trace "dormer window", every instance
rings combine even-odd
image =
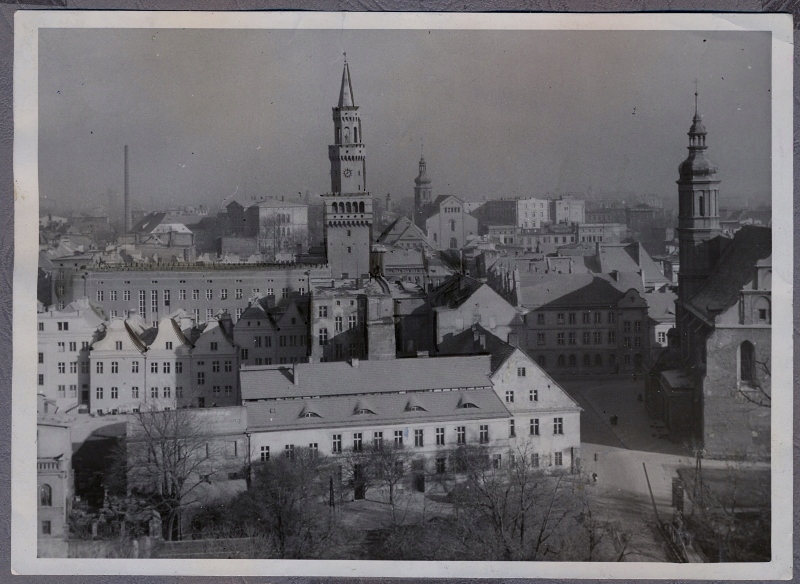
[[[417,405],[413,405],[408,407],[407,411],[428,411],[421,406]]]
[[[320,418],[321,416],[315,412],[311,411],[305,411],[302,415],[301,417],[306,418]]]
[[[373,411],[367,408],[359,408],[355,410],[355,414],[358,415],[366,414],[370,414],[374,415]]]

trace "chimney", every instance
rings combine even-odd
[[[128,151],[128,145],[124,145],[124,215],[125,233],[129,233],[132,228],[131,213],[129,195],[129,174]]]
[[[293,385],[297,386],[298,384],[299,386],[299,379],[298,364],[294,362],[292,372],[293,370]]]

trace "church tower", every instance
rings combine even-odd
[[[366,174],[365,151],[359,108],[355,105],[348,63],[345,56],[338,106],[332,108],[334,127],[334,143],[328,147],[331,170],[331,192],[324,195],[324,221],[327,258],[334,278],[359,278],[369,273],[373,218],[372,201],[366,187]]]
[[[426,172],[426,162],[423,155],[419,162],[419,175],[415,178],[414,197],[414,224],[425,232],[425,222],[426,218],[425,213],[426,208],[432,201],[431,181]]]
[[[679,194],[679,212],[678,221],[680,266],[679,267],[679,298],[681,302],[687,301],[697,292],[709,275],[719,256],[720,241],[714,238],[721,235],[718,200],[720,181],[717,176],[717,168],[706,156],[706,130],[698,113],[697,100],[698,94],[696,89],[695,94],[695,113],[689,133],[689,155],[679,168],[678,190]]]

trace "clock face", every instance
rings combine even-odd
[[[352,170],[348,168],[343,171],[344,176],[349,178],[352,174]]]

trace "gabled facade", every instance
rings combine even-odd
[[[440,250],[453,249],[462,249],[468,240],[478,235],[478,220],[464,210],[464,203],[456,196],[439,196],[431,205],[431,211],[425,222],[425,228],[429,243],[436,249]]]
[[[179,406],[200,407],[212,407],[233,406],[240,403],[238,374],[239,366],[239,351],[233,340],[233,326],[229,316],[224,314],[218,318],[192,329],[190,333],[192,344],[187,382],[177,395]]]
[[[233,327],[233,335],[234,341],[239,350],[239,360],[242,365],[267,365],[306,362],[310,353],[309,340],[310,327],[307,297],[299,297],[283,302],[276,306],[274,297],[267,297],[253,301]]]

